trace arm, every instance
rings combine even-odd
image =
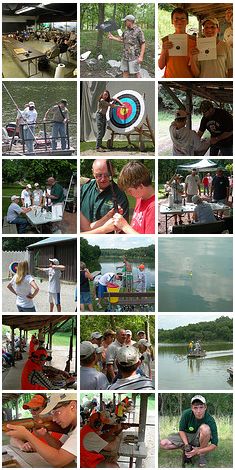
[[[172,42],[168,40],[168,37],[166,37],[166,39],[162,41],[162,48],[160,56],[158,62],[159,68],[162,69],[167,65],[168,57],[169,57],[168,52],[168,50],[172,48],[173,46]]]
[[[123,43],[123,38],[121,37],[115,36],[109,32],[108,37],[109,40],[113,40],[118,42]]]
[[[226,131],[228,132],[224,132],[218,136],[214,137],[211,138],[211,143],[212,145],[217,143],[218,142],[222,141],[228,138],[233,135],[233,131]]]
[[[118,214],[115,214],[113,218],[114,220],[115,227],[127,234],[137,234],[138,232],[134,230],[131,226],[122,215]]]
[[[49,108],[46,112],[43,120],[46,121],[49,113],[52,111],[52,108]]]
[[[186,433],[183,431],[179,431],[179,434],[184,444],[184,445],[188,445],[188,441]]]
[[[88,269],[85,269],[85,277],[90,280],[93,281],[93,277],[91,273],[90,273]]]
[[[17,295],[17,294],[12,285],[11,284],[10,282],[7,286],[7,287],[13,294]]]
[[[141,44],[141,48],[139,57],[138,58],[138,63],[142,63],[144,58],[145,48],[146,46],[145,42]]]
[[[38,294],[39,290],[39,288],[35,281],[33,281],[35,280],[31,281],[30,285],[34,290],[33,294],[28,294],[27,297],[28,298],[32,299]]]
[[[62,265],[52,265],[52,268],[56,270],[60,270],[64,271],[66,268],[66,266]]]
[[[207,446],[202,448],[198,447],[193,447],[193,448],[190,452],[186,452],[186,456],[189,458],[194,457],[192,456],[208,453],[216,449],[218,447],[214,444],[211,444]]]

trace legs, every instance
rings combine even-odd
[[[62,150],[65,150],[66,148],[66,128],[64,123],[58,123],[60,124],[59,127],[59,132],[61,139],[61,146]]]
[[[165,450],[175,450],[180,448],[178,447],[174,444],[168,439],[164,439],[160,441],[160,448],[164,449]]]
[[[33,152],[34,148],[34,140],[35,126],[33,125],[28,125],[24,131],[24,138],[27,150],[29,151],[27,152]]]
[[[57,146],[57,140],[59,132],[59,125],[60,123],[55,122],[53,123],[52,132],[52,150],[56,150]]]
[[[97,134],[96,145],[96,149],[97,149],[101,148],[102,142],[102,140],[105,134],[106,130],[106,116],[101,114],[102,113],[97,112],[96,116],[97,128]]]
[[[28,228],[28,223],[26,219],[22,217],[18,216],[10,223],[12,224],[16,224],[18,233],[20,234],[25,233],[27,226]]]

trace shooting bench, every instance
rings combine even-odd
[[[17,229],[17,228],[16,224],[12,224],[8,223],[7,218],[7,216],[5,216],[3,222],[3,234],[18,234]]]
[[[129,459],[129,468],[133,468],[134,458],[142,459],[145,459],[147,456],[147,450],[144,442],[140,442],[138,439],[138,432],[134,431],[126,430],[127,431],[123,431],[123,435],[121,443],[119,449],[118,453],[120,457],[128,457]]]
[[[228,224],[225,223],[227,222],[223,220],[215,222],[209,223],[184,224],[180,225],[173,225],[172,230],[172,234],[216,234],[221,233],[225,230],[229,230],[229,234],[233,232],[230,232]]]
[[[143,293],[135,292],[107,292],[105,293],[104,294],[104,298],[109,300],[108,301],[111,307],[116,306],[114,305],[123,306],[130,306],[134,308],[146,306],[154,306],[155,304],[155,292],[147,292]],[[118,298],[118,302],[113,303],[111,302],[111,298]]]

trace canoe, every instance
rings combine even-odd
[[[195,352],[189,353],[187,355],[188,358],[198,358],[205,357],[206,355],[206,351],[202,351],[198,353]]]

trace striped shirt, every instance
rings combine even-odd
[[[112,384],[107,388],[110,390],[122,390],[120,389],[127,390],[154,390],[154,388],[151,380],[148,378],[139,374],[134,375],[127,378],[118,379]]]

